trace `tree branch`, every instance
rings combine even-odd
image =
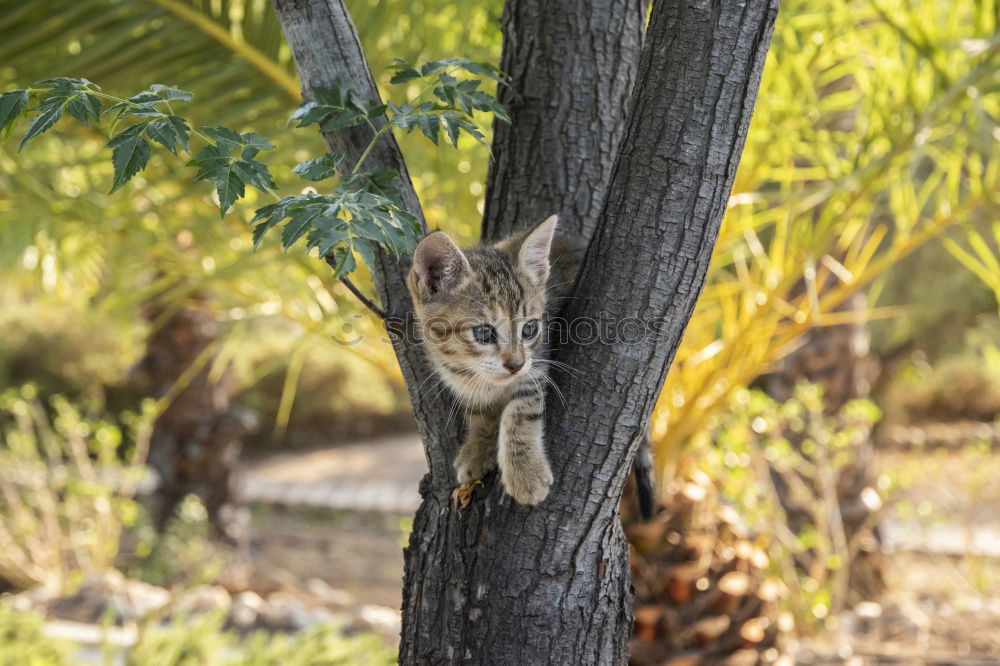
[[[554,211],[533,209],[557,203],[583,234],[591,223],[595,231],[568,313],[569,322],[638,321],[652,328],[634,341],[603,335],[591,344],[571,343],[556,355],[586,381],[555,375],[567,401],[551,400],[546,412],[546,441],[556,481],[546,501],[534,508],[514,504],[492,477],[486,480],[485,496],[460,513],[450,507],[451,464],[461,425],[447,418],[451,402],[430,401],[417,389],[431,374],[420,346],[394,340],[432,472],[421,486],[424,500],[416,515],[406,558],[400,664],[482,661],[499,664],[616,664],[626,662],[631,600],[627,547],[617,517],[617,504],[635,451],[703,283],[742,149],[777,8],[777,0],[657,0],[653,9],[623,136],[612,167],[575,180],[571,171],[585,166],[540,150],[499,155],[491,186],[488,238]],[[378,97],[343,0],[273,0],[307,91],[341,77],[362,94]],[[529,72],[552,65],[549,54],[529,66],[532,50],[551,37],[545,21],[556,20],[542,12],[542,25],[519,34],[534,35],[535,44],[510,45],[520,53],[510,71],[523,98],[511,101],[541,114],[545,121],[514,123],[512,134],[531,127],[559,136],[548,124],[566,123],[566,140],[605,142],[614,132],[585,124],[590,111],[564,115],[595,73],[583,73],[564,99],[535,101],[525,97],[536,89],[516,83]],[[383,257],[375,278],[381,302],[388,312],[410,311],[404,280],[406,266]],[[401,172],[404,206],[414,215],[421,210],[391,134],[367,159]],[[370,129],[359,129],[343,137],[326,137],[355,161],[370,137]],[[607,193],[602,207],[586,200],[599,174],[607,174]],[[517,8],[542,7],[527,0],[513,0],[507,21],[524,20]],[[587,103],[607,102],[622,91],[609,85]],[[571,63],[585,44],[560,45]],[[592,6],[580,1],[564,9],[585,16]],[[518,134],[511,145],[524,150],[532,139]],[[613,51],[620,37],[609,32],[602,39]],[[616,29],[636,30],[635,15]],[[532,171],[536,163],[548,161],[545,171]],[[559,144],[546,143],[544,150],[559,151]],[[535,189],[530,180],[541,179],[545,188]],[[542,114],[548,102],[558,110]]]
[[[339,279],[355,296],[363,304],[384,321],[389,319],[390,315],[383,310],[360,291],[347,276]]]
[[[628,552],[616,510],[634,454],[704,281],[745,138],[777,9],[777,0],[658,0],[653,6],[627,122],[579,281],[565,313],[570,326],[589,323],[590,341],[581,340],[584,329],[570,329],[577,337],[554,357],[572,370],[552,375],[567,400],[551,395],[546,409],[545,440],[556,480],[547,499],[534,509],[513,503],[494,479],[460,518],[425,501],[415,517],[411,547],[407,550],[401,664],[446,663],[479,658],[498,664],[625,664],[632,605]],[[633,340],[614,336],[630,320],[649,328]]]
[[[380,98],[356,31],[343,0],[273,0],[275,11],[289,45],[302,82],[304,98],[310,98],[313,89],[332,85],[339,78],[364,97],[374,101]],[[446,502],[454,481],[451,462],[459,438],[460,420],[447,418],[453,404],[450,394],[436,395],[433,403],[428,400],[430,393],[418,394],[418,387],[431,385],[432,371],[419,344],[412,318],[392,318],[401,329],[391,337],[410,396],[415,418],[423,439],[432,481],[428,488]],[[382,314],[411,312],[412,306],[405,284],[408,261],[397,261],[384,253],[378,253],[378,270],[373,272]],[[417,217],[426,229],[426,222],[398,145],[390,131],[373,145],[365,161],[366,166],[391,168],[400,174],[399,189],[403,208]],[[344,167],[349,168],[359,160],[371,141],[373,128],[362,125],[349,130],[324,135],[327,146],[333,151],[341,151],[348,156]],[[377,118],[372,121],[376,132],[385,125],[385,118]]]
[[[504,37],[500,68],[512,76],[511,86],[498,89],[498,98],[511,115],[511,124],[495,121],[492,151],[495,160],[490,162],[482,236],[484,240],[496,240],[524,229],[554,213],[561,214],[560,227],[589,239],[596,227],[620,141],[637,72],[649,0],[507,0],[501,22]]]
[[[571,443],[584,438],[602,444],[593,450],[568,445],[552,453],[554,466],[573,471],[563,477],[560,495],[571,497],[619,496],[635,451],[636,432],[644,430],[704,282],[745,140],[777,11],[777,0],[744,0],[741,4],[724,0],[671,0],[654,3],[628,123],[608,189],[608,195],[575,290],[565,314],[569,322],[599,318],[617,327],[593,343],[564,347],[557,358],[588,379],[587,386],[574,385],[574,399],[565,411],[556,410],[546,424],[555,441]],[[632,320],[645,328],[638,339],[623,339],[621,324]]]

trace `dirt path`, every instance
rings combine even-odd
[[[419,504],[418,485],[427,468],[419,437],[414,433],[340,445],[328,449],[271,457],[251,464],[246,471],[243,494],[249,501],[337,509],[412,514]]]

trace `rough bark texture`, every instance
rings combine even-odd
[[[482,234],[484,240],[495,240],[521,230],[556,212],[560,215],[560,227],[589,239],[596,225],[623,130],[628,103],[636,79],[648,0],[601,0],[587,3],[579,0],[511,0],[506,3],[502,23],[504,39],[500,67],[512,77],[511,86],[498,89],[498,98],[510,112],[512,123],[494,122],[493,160],[490,166]]]
[[[401,659],[404,663],[623,664],[631,621],[627,548],[617,520],[617,504],[634,452],[704,279],[742,147],[776,10],[776,3],[659,3],[654,6],[631,113],[609,189],[567,319],[589,317],[619,322],[631,317],[661,324],[661,334],[626,343],[613,341],[565,346],[558,357],[587,382],[565,381],[566,404],[550,399],[546,423],[548,448],[557,480],[548,500],[534,510],[514,505],[493,482],[484,498],[461,515],[427,501],[418,512],[407,560]]]
[[[528,221],[535,216],[534,207],[556,202],[562,212],[571,211],[582,232],[591,224],[595,232],[568,315],[619,322],[633,317],[658,326],[659,333],[627,342],[610,338],[562,347],[558,355],[586,382],[567,377],[561,383],[566,403],[550,398],[546,419],[547,441],[556,481],[549,498],[533,510],[513,503],[493,477],[464,512],[454,510],[449,503],[457,428],[445,433],[447,405],[428,404],[416,389],[428,374],[420,350],[397,346],[432,470],[421,486],[424,501],[416,516],[407,553],[400,660],[403,664],[624,664],[631,625],[631,593],[627,548],[618,519],[618,501],[637,445],[704,280],[744,140],[777,7],[777,0],[663,0],[654,6],[618,158],[611,162],[614,129],[585,120],[600,110],[568,115],[566,136],[560,140],[562,111],[533,123],[527,110],[508,136],[499,138],[506,152],[492,174],[490,228],[498,234],[527,222],[513,205],[528,205]],[[374,97],[374,88],[350,20],[338,0],[275,0],[275,5],[307,90],[341,76]],[[572,181],[558,171],[532,175],[531,167],[546,155],[524,151],[534,142],[551,141],[545,151],[576,140],[596,142],[605,165]],[[604,54],[635,37],[609,31],[637,29],[633,4],[580,24],[595,29],[608,20]],[[578,93],[592,104],[622,95],[614,76],[599,86],[585,76],[596,68],[581,67],[579,84],[552,105],[575,104]],[[384,305],[399,313],[409,307],[400,281],[404,267],[385,264],[378,282]],[[519,81],[536,70],[515,61],[533,57],[527,45],[507,45],[506,65],[515,78],[514,90],[542,91]],[[599,187],[603,177],[610,185],[602,208],[579,191],[560,193],[558,187]],[[403,169],[395,142],[387,143],[371,163]],[[589,53],[582,42],[553,50],[544,57]],[[419,210],[408,179],[404,178],[404,199],[411,213]],[[580,3],[561,11],[587,14],[592,5]],[[623,66],[627,58],[609,56],[601,66]],[[547,102],[531,98],[525,109],[543,109]],[[519,3],[507,12],[508,28],[518,15]],[[357,144],[350,140],[340,145],[356,156]],[[592,165],[565,164],[561,169],[590,169]],[[521,121],[537,135],[519,135]]]

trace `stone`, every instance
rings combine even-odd
[[[234,625],[243,629],[249,628],[256,624],[260,615],[264,608],[265,604],[264,600],[257,593],[250,591],[245,591],[236,595],[232,599],[232,604],[230,612],[230,617]]]

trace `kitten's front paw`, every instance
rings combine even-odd
[[[501,470],[501,480],[504,488],[518,503],[533,506],[538,504],[546,498],[553,481],[553,475],[544,454],[538,453],[512,458]]]
[[[484,447],[462,446],[459,451],[454,462],[454,466],[459,483],[463,484],[482,479],[497,466],[495,449],[488,449]]]

